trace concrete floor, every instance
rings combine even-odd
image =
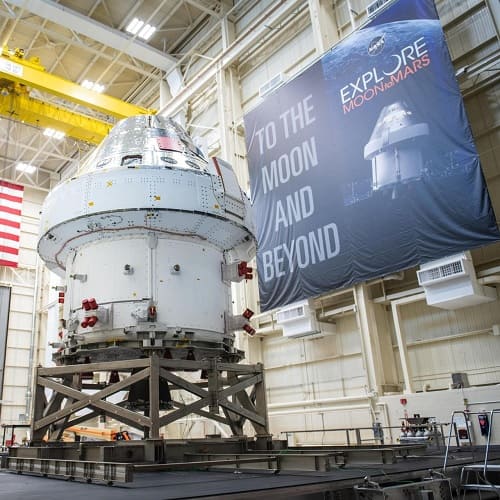
[[[443,464],[443,452],[436,451],[425,456],[408,457],[396,463],[375,465],[354,465],[342,467],[328,472],[314,472],[288,471],[275,474],[271,471],[228,471],[224,470],[143,472],[134,474],[134,482],[121,485],[108,486],[97,483],[89,484],[81,482],[19,474],[12,472],[0,471],[0,499],[17,500],[51,500],[55,499],[72,500],[132,500],[209,499],[274,499],[315,500],[324,499],[325,491],[335,491],[338,499],[343,500],[354,498],[353,485],[360,484],[367,475],[374,481],[380,482],[409,480],[428,476],[429,468],[439,472]],[[470,450],[458,450],[450,456],[448,475],[457,479],[463,464],[473,462]],[[491,460],[500,463],[500,449],[491,453]]]
[[[310,474],[286,474],[272,475],[265,473],[203,472],[160,472],[136,475],[134,482],[129,485],[109,486],[76,482],[4,472],[0,472],[0,498],[12,500],[44,500],[60,498],[66,500],[114,499],[119,500],[154,500],[208,498],[242,498],[248,494],[253,498],[288,497],[300,494],[301,486],[312,486],[324,482],[328,483],[332,481],[331,473],[327,477],[324,473]],[[352,474],[359,477],[359,471]]]
[[[44,500],[60,498],[66,500],[112,499],[123,500],[146,500],[230,498],[283,498],[306,499],[324,498],[323,491],[342,489],[346,487],[352,492],[352,496],[340,498],[354,498],[352,484],[360,484],[366,475],[376,478],[388,478],[386,471],[380,468],[354,467],[328,472],[291,472],[275,474],[267,472],[184,471],[141,473],[135,474],[133,483],[111,486],[95,483],[91,484],[75,481],[70,482],[62,479],[46,478],[0,471],[0,497],[12,500]]]

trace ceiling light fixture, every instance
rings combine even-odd
[[[141,38],[145,40],[149,40],[156,30],[156,27],[146,24],[141,30],[138,35]]]
[[[146,24],[141,20],[135,17],[128,25],[125,30],[133,35],[137,35],[140,39],[141,38],[145,40],[149,40],[156,30],[156,27],[149,24]]]
[[[16,166],[16,170],[18,170],[18,171],[30,174],[34,173],[36,171],[36,167],[27,163],[19,162]]]
[[[82,82],[81,86],[88,89],[92,90],[96,92],[100,93],[104,92],[105,86],[92,81],[87,79],[86,79]]]
[[[126,31],[134,35],[138,33],[139,30],[144,24],[145,23],[137,18],[134,18],[129,24],[126,28]]]
[[[48,137],[52,137],[55,139],[60,140],[64,138],[65,137],[65,133],[61,131],[56,130],[51,128],[46,128],[43,133],[44,135]]]

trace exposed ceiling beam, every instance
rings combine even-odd
[[[175,58],[156,49],[136,39],[132,39],[120,31],[106,26],[96,21],[58,4],[51,0],[4,0],[7,2],[30,12],[42,18],[59,24],[65,27],[124,53],[136,59],[166,71],[172,68],[178,62]]]
[[[4,162],[9,162],[11,166],[0,168],[0,173],[3,174],[8,168],[12,168],[12,164],[13,165],[18,162],[18,159],[10,156],[8,157],[4,155],[0,155],[0,159]],[[39,172],[42,172],[50,175],[54,173],[54,172],[45,168],[38,166],[36,167]],[[34,177],[33,174],[23,173],[25,176],[32,179]],[[18,174],[19,176],[19,171]]]
[[[302,0],[280,0],[273,3],[265,10],[248,26],[240,33],[236,39],[193,78],[186,82],[186,86],[172,99],[158,111],[158,114],[166,116],[175,116],[182,108],[191,99],[208,85],[215,80],[217,73],[221,70],[226,68],[233,63],[244,53],[259,44],[270,31],[269,26],[278,25],[283,19],[292,14],[297,9],[303,8],[308,5]],[[231,11],[225,14],[230,15]]]
[[[42,24],[33,22],[27,19],[23,19],[23,24],[42,34],[55,40],[59,43],[79,48],[90,53],[98,56],[108,61],[113,61],[114,57],[108,53],[85,44],[80,40],[76,38],[72,39],[63,35],[62,33],[50,30]],[[139,74],[145,77],[150,77],[152,73],[150,70],[143,66],[142,62],[140,68],[137,64],[133,64],[121,59],[120,64],[126,68]],[[0,16],[4,16],[4,14],[0,9]],[[29,50],[25,52],[29,55]],[[31,48],[35,48],[34,44]]]
[[[197,0],[185,0],[185,2],[195,7],[200,10],[206,14],[219,18],[219,15],[213,10],[207,7]]]
[[[64,155],[60,154],[55,151],[51,151],[43,150],[42,152],[44,156],[43,158],[43,162],[54,162],[59,161],[63,162],[68,161],[72,159],[70,154]],[[40,152],[40,148],[32,145],[23,145],[23,150],[21,154],[16,154],[15,161],[23,161],[23,155],[27,152],[36,153]],[[8,141],[0,139],[0,147],[5,147]],[[31,160],[26,158],[25,160],[28,164]]]

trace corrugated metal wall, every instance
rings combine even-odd
[[[494,384],[500,382],[500,338],[492,335],[492,325],[500,323],[500,305],[498,301],[473,307],[450,311],[427,306],[424,300],[401,308],[402,324],[405,333],[416,390],[422,390],[426,385],[428,389],[447,389],[451,382],[450,373],[459,372],[467,372],[470,385]]]

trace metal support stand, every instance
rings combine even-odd
[[[258,436],[268,436],[268,422],[263,371],[263,366],[226,363],[213,359],[200,361],[161,359],[155,353],[150,358],[75,365],[37,369],[32,427],[32,443],[41,443],[46,435],[49,441],[59,441],[65,429],[101,415],[107,416],[141,431],[145,439],[160,439],[160,428],[191,414],[196,414],[229,426],[234,436],[242,436],[244,423],[248,420]],[[117,403],[108,402],[106,398],[121,391],[130,391],[133,385],[142,382],[149,382],[142,413],[132,409],[127,400]],[[123,379],[116,382],[104,383],[94,383],[85,379],[82,374],[113,371],[120,373]],[[193,371],[200,370],[207,375],[207,381],[192,382],[173,372]],[[169,409],[162,410],[160,385],[167,384],[172,394]],[[194,396],[193,401],[188,403],[176,401],[176,393],[181,389]],[[91,412],[79,417],[75,414],[89,408]],[[45,395],[47,388],[53,391],[48,400]],[[219,412],[219,406],[223,411],[223,416]],[[90,394],[86,390],[97,391]]]

